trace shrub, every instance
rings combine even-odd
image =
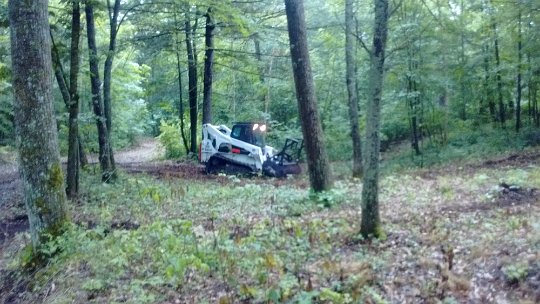
[[[179,158],[186,153],[181,141],[181,133],[179,123],[177,120],[171,120],[167,121],[163,120],[160,123],[160,134],[158,138],[160,142],[165,149],[165,157],[169,159],[172,158]]]

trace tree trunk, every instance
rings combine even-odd
[[[497,92],[498,96],[498,115],[499,115],[498,119],[504,129],[505,123],[505,119],[506,115],[505,112],[505,108],[503,100],[503,94],[501,70],[499,51],[499,46],[497,30],[497,25],[494,19],[492,22],[492,27],[494,38],[494,42],[495,62],[497,70],[496,71]]]
[[[212,123],[212,84],[213,72],[214,50],[214,44],[213,39],[215,26],[212,14],[212,8],[210,7],[207,11],[206,16],[205,39],[205,45],[206,49],[205,52],[204,75],[203,100],[203,124],[208,123]]]
[[[79,63],[79,47],[81,23],[80,22],[80,8],[79,1],[72,1],[72,29],[71,36],[70,59],[70,100],[68,110],[69,108],[69,124],[68,147],[67,181],[67,187],[66,191],[69,198],[73,199],[77,197],[79,192],[79,137],[78,125],[79,105],[78,85]]]
[[[111,93],[112,71],[112,66],[116,50],[116,42],[119,26],[117,25],[120,8],[120,0],[115,0],[113,8],[111,7],[110,0],[107,0],[107,4],[109,16],[109,25],[110,29],[109,38],[109,47],[104,65],[103,92],[103,105],[109,145],[109,155],[112,168],[114,172],[115,166],[114,156],[112,144],[112,100]],[[116,177],[116,174],[114,173],[112,177]]]
[[[79,109],[77,87],[77,83],[79,68],[79,49],[80,27],[80,9],[78,1],[72,1],[72,31],[71,36],[70,65],[70,83],[69,88],[65,78],[65,74],[61,63],[59,53],[54,41],[51,30],[52,54],[52,59],[55,75],[60,91],[69,114],[68,129],[69,129],[68,142],[68,158],[67,167],[66,190],[68,198],[73,199],[78,196],[79,186],[79,150],[78,117]]]
[[[58,142],[53,104],[52,87],[52,72],[51,43],[48,22],[48,0],[19,1],[11,0],[8,7],[10,24],[12,67],[12,81],[14,96],[15,129],[19,154],[19,167],[20,175],[23,181],[23,194],[30,225],[30,230],[34,252],[47,239],[49,235],[54,237],[60,234],[63,226],[69,219],[67,213],[64,183],[58,148]]]
[[[99,150],[99,159],[102,172],[102,181],[109,182],[115,178],[115,172],[114,165],[111,161],[110,151],[111,151],[107,126],[103,108],[103,101],[101,95],[101,82],[99,76],[99,64],[97,54],[97,50],[95,38],[96,33],[95,30],[93,8],[91,2],[87,1],[85,7],[87,26],[87,35],[89,54],[89,62],[91,86],[92,100],[94,114],[96,117],[96,122],[98,134]]]
[[[197,93],[197,84],[198,82],[197,75],[196,56],[194,48],[193,34],[193,30],[191,26],[191,22],[189,18],[189,10],[186,13],[185,29],[186,37],[186,45],[188,60],[188,90],[189,96],[190,118],[190,131],[191,136],[190,141],[190,150],[193,154],[197,153]]]
[[[88,164],[88,160],[84,149],[84,144],[83,146],[82,140],[79,133],[78,141],[79,147],[79,163],[81,168],[85,168]]]
[[[388,0],[374,0],[375,12],[373,43],[370,59],[371,65],[369,77],[369,91],[370,99],[368,103],[367,112],[365,159],[364,185],[362,191],[362,209],[361,234],[365,237],[384,237],[380,221],[378,194],[380,139],[379,137],[380,125],[381,100],[383,83],[383,78],[385,55],[385,50],[387,38],[388,8]]]
[[[489,111],[490,116],[495,120],[497,120],[496,110],[495,105],[493,98],[491,86],[490,74],[489,59],[489,48],[488,44],[485,44],[483,50],[484,48],[484,89],[485,99],[487,103]],[[484,110],[480,109],[480,114],[482,114]]]
[[[180,128],[180,133],[184,147],[185,151],[188,152],[189,150],[189,146],[185,132],[184,108],[183,96],[182,75],[180,60],[180,41],[178,31],[175,31],[175,45],[176,59],[178,79],[179,106],[178,108],[179,112]],[[177,16],[175,12],[174,17],[175,26],[178,26]]]
[[[516,110],[516,132],[519,132],[521,125],[521,108],[522,86],[521,82],[522,80],[522,23],[522,17],[521,8],[518,7],[518,53],[517,76],[517,87]],[[519,2],[517,4],[519,7]]]
[[[330,166],[327,155],[319,116],[310,64],[306,33],[306,28],[304,14],[303,0],[285,0],[285,4],[290,42],[290,48],[294,78],[299,111],[307,157],[308,168],[311,186],[314,191],[319,192],[327,190],[331,187],[330,170]]]
[[[419,143],[418,110],[418,106],[419,102],[417,96],[412,97],[410,96],[418,94],[416,81],[412,78],[416,76],[407,76],[407,98],[409,109],[410,122],[411,134],[411,144],[417,156],[421,154]],[[417,72],[417,67],[413,67],[412,59],[409,59],[409,73],[413,74]]]
[[[112,129],[112,107],[111,92],[112,70],[112,66],[115,54],[116,44],[116,40],[118,29],[117,22],[118,24],[118,18],[120,7],[120,0],[115,0],[114,6],[112,8],[109,0],[107,0],[107,4],[109,13],[109,23],[110,27],[109,40],[109,46],[108,51],[104,65],[103,94],[104,113],[105,115],[107,129],[110,137]]]
[[[459,109],[459,116],[461,120],[467,120],[467,111],[466,90],[466,86],[465,82],[468,81],[464,78],[467,74],[467,69],[466,64],[467,66],[465,51],[465,32],[466,28],[464,25],[463,14],[460,14],[460,61],[462,71],[459,79],[460,83],[460,87],[461,103]],[[461,11],[464,12],[465,10],[463,0],[461,0],[460,5]]]
[[[353,0],[346,0],[345,5],[345,25],[346,37],[345,42],[346,76],[346,80],[348,96],[349,115],[353,152],[353,162],[352,177],[362,177],[362,165],[361,142],[359,123],[358,97],[357,92],[357,79],[355,58],[354,31],[355,24],[354,23]]]

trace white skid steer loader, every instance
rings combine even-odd
[[[232,130],[224,125],[217,126],[209,124],[203,124],[202,128],[203,136],[199,151],[199,158],[202,163],[206,165],[206,173],[215,173],[222,172],[232,174],[252,173],[256,174],[261,173],[267,176],[280,178],[292,174],[299,174],[301,171],[298,161],[303,145],[303,141],[289,138],[287,138],[283,149],[279,151],[265,144],[266,125],[258,123],[244,122],[233,125]]]

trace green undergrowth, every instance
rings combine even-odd
[[[122,174],[115,184],[101,184],[99,174],[83,173],[81,189],[85,189],[78,202],[70,205],[73,222],[64,235],[48,243],[40,250],[51,258],[47,266],[33,274],[24,299],[28,302],[64,303],[397,303],[413,297],[423,301],[464,302],[476,273],[487,272],[502,290],[511,283],[526,286],[539,265],[533,254],[540,249],[540,212],[535,202],[502,205],[500,183],[507,183],[523,189],[540,188],[540,168],[532,164],[526,167],[501,169],[481,168],[473,172],[450,173],[424,177],[415,171],[385,176],[381,182],[381,217],[388,240],[365,241],[359,236],[361,184],[359,180],[339,179],[332,190],[319,194],[312,193],[292,179],[278,186],[267,180],[230,177],[227,181],[206,180],[201,181]],[[450,249],[458,270],[449,271],[447,253]],[[11,260],[10,269],[16,271],[20,266],[20,256]],[[511,292],[505,294],[512,302],[517,296]],[[496,258],[504,250],[504,258]]]
[[[15,164],[16,162],[16,156],[17,154],[15,149],[11,146],[0,146],[0,165],[7,164]]]
[[[489,125],[477,126],[465,124],[449,133],[446,143],[439,142],[426,138],[422,141],[420,146],[421,154],[417,156],[409,144],[399,145],[387,152],[383,154],[382,169],[386,172],[394,172],[397,170],[409,168],[427,168],[436,166],[459,163],[457,164],[476,163],[502,155],[530,150],[540,145],[540,131],[536,128],[524,128],[517,134],[513,128],[501,129]]]

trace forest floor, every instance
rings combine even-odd
[[[123,172],[115,185],[100,184],[96,166],[83,174],[81,199],[69,205],[74,224],[61,239],[51,243],[43,250],[55,256],[48,265],[35,269],[20,267],[25,263],[23,249],[29,241],[20,188],[13,157],[0,154],[0,302],[44,303],[217,303],[285,302],[304,303],[540,303],[540,148],[536,148],[487,158],[480,162],[451,164],[424,169],[409,169],[383,175],[381,182],[381,216],[387,236],[385,240],[367,241],[359,237],[361,182],[346,178],[346,170],[337,169],[338,178],[332,191],[318,195],[310,194],[306,175],[281,180],[258,177],[246,178],[221,175],[205,175],[201,166],[193,162],[159,161],[160,152],[155,141],[144,141],[137,149],[116,153],[116,159]],[[336,163],[335,168],[348,167]]]

